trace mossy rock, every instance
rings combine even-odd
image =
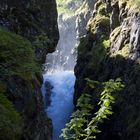
[[[119,25],[118,27],[114,29],[110,35],[110,41],[113,42],[114,42],[116,38],[117,38],[120,33],[122,29]]]
[[[35,56],[33,47],[29,41],[22,37],[13,33],[8,32],[1,29],[0,30],[0,59],[1,63],[0,70],[0,77],[5,78],[8,76],[15,75],[19,75],[21,76],[28,73],[29,74],[33,74],[39,71],[39,68],[36,62],[35,61]]]
[[[80,66],[82,70],[82,68],[85,64],[86,66],[87,67],[83,70],[90,72],[88,74],[93,72],[94,70],[94,69],[98,68],[101,63],[106,59],[107,55],[108,49],[110,46],[110,40],[106,39],[108,38],[101,39],[103,40],[98,40],[98,41],[91,45],[87,42],[87,38],[82,38],[84,39],[81,39],[78,49],[78,63]]]
[[[3,93],[0,92],[0,139],[3,140],[19,140],[21,136],[22,133],[23,123],[22,119],[20,115],[13,107],[12,103],[5,97]]]
[[[98,8],[98,12],[97,10],[98,14],[103,15],[107,15],[107,9],[106,11],[107,7],[106,3],[102,3]]]
[[[98,34],[100,33],[96,30],[99,29],[101,30],[101,34],[104,34],[106,32],[107,34],[110,30],[110,21],[109,17],[98,14],[95,18],[91,18],[89,21],[87,26],[88,30],[94,34]]]
[[[122,49],[115,53],[117,54],[114,55],[121,55],[123,57],[128,58],[129,54],[130,54],[130,50],[128,49],[130,49],[130,45],[128,44],[126,44]]]
[[[55,51],[55,49],[52,44],[53,44],[51,40],[50,40],[46,34],[42,34],[40,35],[35,37],[35,39],[32,43],[34,47],[35,51],[36,59],[37,62],[41,63],[41,64],[45,62],[46,56],[47,53],[51,53]]]

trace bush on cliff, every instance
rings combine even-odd
[[[100,100],[98,104],[99,108],[98,111],[95,112],[93,116],[92,112],[94,112],[94,108],[95,109],[92,104],[92,95],[91,95],[84,93],[81,96],[78,100],[77,105],[77,110],[73,113],[71,118],[72,118],[68,124],[66,124],[66,128],[62,130],[62,135],[60,135],[66,139],[77,140],[83,139],[84,140],[96,139],[96,134],[101,132],[99,129],[100,124],[104,122],[105,119],[109,118],[109,116],[113,114],[112,108],[112,104],[115,102],[115,98],[113,94],[121,91],[124,87],[124,85],[122,84],[120,79],[112,80],[110,80],[106,82],[101,83],[97,81],[93,81],[89,79],[87,79],[88,83],[88,86],[92,89],[93,89],[97,88],[97,84],[101,89],[100,90]]]

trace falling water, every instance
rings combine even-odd
[[[59,16],[58,24],[59,24],[60,39],[56,50],[54,53],[47,55],[45,67],[46,69],[46,73],[42,76],[44,77],[44,81],[42,87],[42,92],[44,97],[45,105],[46,103],[45,109],[48,115],[52,120],[53,128],[53,140],[63,140],[63,139],[59,137],[61,133],[61,129],[63,129],[70,118],[70,116],[73,110],[73,98],[75,79],[74,73],[73,71],[75,63],[75,53],[74,48],[76,44],[76,40],[75,21],[75,17],[67,18],[62,17],[64,16]]]

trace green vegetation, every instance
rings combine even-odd
[[[120,55],[126,58],[129,56],[130,50],[129,51],[130,47],[129,44],[126,44],[122,49],[115,53],[117,54],[114,55]]]
[[[103,40],[102,44],[107,50],[110,46],[110,40]]]
[[[106,59],[107,55],[107,50],[110,46],[110,40],[108,38],[104,38],[95,42],[91,48],[89,46],[87,43],[87,41],[84,37],[82,40],[81,38],[80,44],[78,50],[79,55],[78,53],[80,60],[86,59],[85,60],[87,70],[88,69],[97,68],[101,63],[102,62]],[[90,49],[90,52],[89,50]]]
[[[98,12],[97,10],[98,14],[103,15],[106,13],[106,8],[107,8],[105,3],[101,4],[98,8]]]
[[[97,18],[90,19],[89,23],[88,24],[88,30],[89,30],[94,34],[96,34],[96,30],[97,26],[98,26],[103,29],[107,29],[107,31],[110,25],[110,21],[109,17],[107,17],[99,14],[95,17]]]
[[[35,37],[35,42],[34,40],[33,44],[35,51],[37,49],[41,49],[41,50],[45,49],[45,51],[47,46],[47,51],[50,52],[56,51],[54,49],[54,47],[52,47],[52,42],[51,41],[46,34],[42,34],[40,35]]]
[[[138,6],[140,6],[140,0],[134,0],[135,4]]]
[[[100,89],[102,86],[102,89],[100,93],[100,100],[98,104],[99,108],[97,112],[94,113],[94,115],[92,115],[92,111],[94,111],[94,107],[92,105],[92,95],[91,95],[84,93],[81,96],[78,100],[77,105],[77,109],[72,115],[70,122],[67,125],[66,123],[66,128],[62,130],[61,138],[62,137],[66,138],[65,139],[78,140],[82,139],[85,140],[96,139],[96,134],[101,132],[99,129],[99,124],[104,122],[104,120],[108,118],[113,113],[112,109],[112,105],[115,101],[114,95],[113,94],[121,91],[124,87],[124,85],[122,84],[120,79],[114,80],[110,80],[107,82],[100,83],[96,81],[91,81],[93,80],[86,79],[88,84],[91,89],[95,89],[97,85],[99,86],[100,84]]]
[[[17,113],[15,109],[14,110],[12,103],[3,95],[4,94],[0,92],[0,139],[3,140],[19,140],[22,133],[22,128],[23,126],[22,119],[19,113]]]
[[[74,11],[82,4],[83,0],[75,0],[77,1],[73,0],[57,0],[57,2],[58,8],[57,6],[58,10],[59,15],[60,14],[64,13],[69,15],[70,14],[74,14]]]
[[[1,63],[0,68],[0,77],[2,77],[4,78],[8,76],[15,75],[20,75],[20,76],[33,74],[39,71],[39,67],[38,67],[36,62],[35,61],[35,55],[33,47],[29,41],[22,37],[13,33],[8,32],[1,29],[0,30],[0,50],[0,59]]]

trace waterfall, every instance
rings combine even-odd
[[[61,128],[62,130],[65,126],[65,125],[70,119],[71,114],[73,110],[73,97],[75,80],[74,71],[73,71],[76,61],[76,57],[74,48],[76,44],[76,40],[75,21],[75,17],[65,17],[62,15],[60,15],[58,21],[60,35],[60,39],[59,41],[55,52],[47,55],[45,67],[46,72],[43,76],[44,80],[42,87],[42,91],[44,99],[45,105],[45,110],[50,118],[51,118],[53,126],[53,140],[63,140],[63,139],[59,137],[61,133]]]

